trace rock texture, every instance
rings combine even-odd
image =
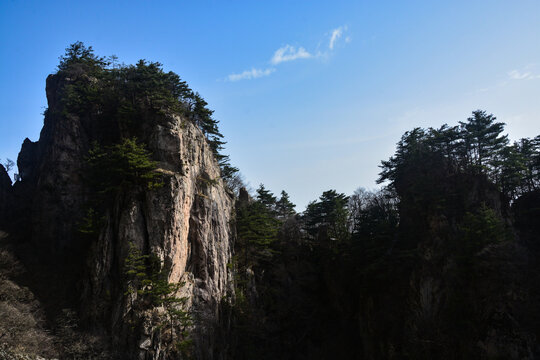
[[[105,227],[93,249],[89,264],[92,276],[88,295],[98,307],[94,308],[95,315],[109,313],[103,309],[111,304],[98,301],[108,294],[117,294],[112,309],[113,328],[124,328],[123,317],[129,310],[128,300],[119,291],[115,276],[123,271],[117,260],[126,258],[129,243],[134,243],[137,247],[157,256],[170,269],[169,282],[185,284],[179,296],[187,297],[195,320],[194,334],[196,342],[197,358],[213,359],[212,351],[214,343],[212,333],[220,318],[220,301],[231,292],[231,275],[227,266],[231,259],[231,231],[229,226],[232,213],[232,197],[223,187],[217,165],[204,137],[198,129],[175,116],[168,126],[157,126],[150,138],[149,147],[160,161],[159,171],[163,174],[163,184],[161,188],[146,192],[141,196],[128,196],[116,201],[113,212],[108,214]],[[153,352],[159,357],[161,345],[151,337],[151,332],[146,331],[139,340],[139,347],[145,351]]]
[[[203,133],[191,123],[178,114],[165,114],[158,119],[154,117],[145,118],[140,138],[157,162],[162,184],[160,188],[138,192],[124,192],[115,198],[104,216],[103,225],[96,239],[82,239],[76,230],[85,214],[85,205],[91,195],[84,179],[85,160],[92,142],[110,142],[110,138],[127,136],[130,132],[112,134],[95,123],[100,110],[92,109],[81,115],[67,112],[63,100],[66,85],[78,78],[58,75],[48,76],[46,93],[49,104],[39,142],[25,140],[18,159],[19,172],[22,179],[12,191],[20,203],[15,212],[29,224],[19,233],[21,241],[36,249],[35,263],[50,265],[51,271],[59,276],[64,288],[58,292],[72,298],[70,302],[81,309],[81,316],[93,327],[101,326],[112,335],[115,346],[140,359],[167,359],[162,339],[153,337],[151,329],[135,331],[124,321],[131,311],[130,300],[125,294],[124,263],[131,242],[145,253],[155,254],[168,271],[168,281],[184,283],[178,296],[188,297],[187,306],[193,315],[194,324],[191,330],[195,357],[201,359],[220,358],[213,354],[215,328],[220,321],[220,301],[231,292],[231,275],[227,266],[231,258],[232,245],[231,218],[233,211],[233,196],[225,189],[218,165]],[[0,196],[4,196],[2,182],[0,189]]]

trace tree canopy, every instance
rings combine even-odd
[[[308,233],[315,238],[322,237],[327,240],[345,240],[348,236],[347,222],[348,210],[348,198],[344,193],[339,193],[335,190],[328,190],[321,195],[318,201],[313,201],[308,205],[304,214],[307,230]]]
[[[95,55],[91,46],[87,47],[81,42],[76,42],[68,47],[64,56],[60,57],[58,72],[70,79],[65,85],[65,111],[83,116],[93,115],[99,123],[99,127],[105,129],[111,134],[120,133],[121,137],[142,137],[147,119],[159,119],[170,113],[181,114],[201,130],[206,137],[209,144],[222,171],[222,176],[226,179],[231,177],[239,170],[230,165],[230,158],[222,153],[225,143],[218,127],[218,121],[213,118],[213,111],[208,108],[208,104],[199,93],[195,92],[174,71],[165,72],[160,62],[149,62],[141,59],[134,65],[117,64],[117,57],[111,57],[111,61]],[[119,128],[110,128],[117,123]],[[117,119],[115,123],[110,120]]]
[[[393,189],[414,186],[423,187],[422,179],[432,182],[435,168],[439,173],[448,175],[462,173],[483,175],[498,186],[509,198],[514,198],[525,191],[537,190],[539,183],[539,137],[532,139],[525,138],[509,146],[508,135],[503,135],[504,123],[496,122],[496,117],[481,110],[475,110],[466,122],[459,122],[459,126],[450,127],[445,125],[438,129],[431,128],[427,129],[416,128],[405,133],[398,143],[395,154],[388,160],[382,162],[378,183],[388,182],[388,187]],[[424,174],[428,177],[419,176]]]

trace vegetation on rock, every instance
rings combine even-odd
[[[136,312],[135,317],[141,316],[143,310],[162,309],[162,313],[154,311],[156,320],[154,325],[155,331],[161,334],[168,334],[172,349],[180,352],[186,356],[190,355],[192,343],[188,330],[193,324],[192,318],[187,310],[185,310],[187,299],[178,295],[184,284],[180,283],[169,283],[168,278],[168,272],[154,255],[144,255],[134,244],[130,242],[128,255],[125,260],[125,275],[127,279],[127,290],[125,294],[130,296],[132,309]],[[154,333],[152,337],[164,337]]]
[[[540,135],[510,143],[501,122],[481,109],[457,125],[407,131],[398,143],[394,156],[382,162],[379,179],[382,189],[372,192],[360,189],[349,196],[336,190],[325,191],[300,214],[284,190],[279,197],[262,185],[250,196],[239,175],[222,152],[224,141],[206,101],[175,74],[163,71],[161,64],[142,60],[134,65],[118,64],[116,57],[102,58],[78,41],[65,51],[47,94],[53,106],[45,113],[46,130],[38,147],[26,142],[28,164],[36,174],[52,163],[62,184],[32,174],[13,186],[3,166],[2,171],[0,225],[8,224],[6,209],[12,206],[31,228],[43,218],[60,222],[51,234],[77,232],[72,247],[60,254],[73,256],[72,262],[81,263],[72,277],[85,277],[86,285],[73,280],[63,287],[72,294],[81,286],[83,296],[72,295],[74,307],[85,303],[84,295],[97,297],[83,318],[70,308],[52,309],[48,325],[32,292],[16,284],[18,263],[2,242],[0,251],[0,356],[22,353],[38,356],[41,344],[50,356],[113,358],[112,345],[133,357],[155,359],[194,358],[247,359],[532,359],[540,356],[540,247],[538,222],[540,197]],[[150,129],[179,129],[178,116],[199,129],[197,136],[206,141],[224,177],[236,192],[234,215],[228,218],[233,196],[222,188],[216,170],[201,166],[191,178],[178,169],[158,169],[164,157]],[[39,146],[63,136],[51,123],[72,126],[73,142],[53,149],[76,157],[70,164],[61,156],[49,162],[37,162]],[[37,270],[49,253],[40,254],[21,241],[18,254]],[[181,257],[187,267],[174,275],[190,279],[191,299],[181,295],[187,288],[183,282],[170,282],[172,262]],[[64,257],[58,257],[32,285],[52,274],[65,280]],[[39,294],[50,307],[60,296],[54,287]],[[163,244],[168,232],[175,232],[174,242],[185,238],[185,244]],[[18,228],[17,241],[36,234]],[[193,299],[212,311],[200,315]],[[76,230],[59,214],[79,220]],[[206,194],[221,191],[221,203]],[[72,197],[63,197],[65,189],[80,192]],[[211,293],[209,287],[220,285],[220,292]],[[166,165],[184,167],[183,163],[172,161]],[[218,334],[223,338],[213,341],[208,334]],[[193,151],[190,138],[185,149]]]
[[[195,92],[175,73],[163,71],[161,63],[141,60],[135,65],[119,65],[114,58],[108,59],[96,56],[92,47],[86,47],[82,42],[76,42],[66,49],[66,54],[59,59],[58,74],[66,80],[63,91],[64,115],[94,116],[93,123],[113,142],[123,138],[136,137],[141,138],[144,134],[144,129],[149,125],[145,123],[149,118],[155,121],[165,121],[168,114],[181,114],[198,127],[204,134],[222,170],[222,176],[227,180],[238,170],[230,165],[229,157],[222,154],[224,142],[223,137],[218,128],[218,121],[213,118],[213,111],[207,108],[207,103],[200,94]]]

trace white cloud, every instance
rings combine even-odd
[[[271,60],[272,64],[276,65],[281,63],[305,58],[306,59],[314,56],[308,52],[302,47],[300,47],[297,49],[293,46],[289,45],[285,45],[285,46],[276,50]]]
[[[538,78],[540,78],[540,75],[538,75],[534,73],[534,67],[533,65],[529,65],[524,68],[520,70],[515,69],[508,72],[508,75],[511,80],[528,80]]]
[[[343,34],[344,30],[346,30],[346,27],[342,26],[342,27],[337,28],[332,31],[330,40],[329,45],[329,49],[332,50],[333,50],[334,47],[336,42]]]
[[[302,59],[311,59],[320,58],[325,59],[329,57],[340,38],[344,37],[345,44],[351,42],[351,37],[347,36],[347,26],[345,25],[337,28],[331,31],[330,39],[328,48],[323,51],[319,50],[321,42],[313,52],[308,52],[304,47],[300,46],[296,47],[288,44],[276,50],[270,60],[270,64],[276,66],[282,63]],[[253,68],[240,73],[228,75],[224,81],[236,82],[234,81],[254,79],[267,76],[268,76],[277,70],[273,67],[262,69]]]
[[[518,70],[513,70],[508,73],[510,79],[517,80],[527,79],[531,78],[532,75],[531,72],[522,72]]]
[[[274,68],[262,69],[258,69],[252,68],[251,70],[247,70],[241,73],[237,74],[232,74],[228,75],[227,80],[232,82],[242,80],[247,80],[254,79],[266,76],[268,76],[276,70]]]

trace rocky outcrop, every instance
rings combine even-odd
[[[6,217],[9,210],[11,195],[11,180],[4,166],[0,164],[0,230],[5,226],[4,221]]]
[[[231,275],[227,266],[231,259],[231,234],[229,226],[232,213],[232,197],[224,188],[213,155],[200,131],[176,115],[167,126],[158,125],[150,138],[149,147],[161,162],[158,170],[162,175],[163,184],[160,188],[146,192],[140,196],[127,196],[116,201],[112,211],[107,215],[105,226],[93,248],[89,263],[92,275],[88,295],[98,307],[94,308],[95,315],[106,313],[103,309],[112,304],[112,326],[120,329],[124,327],[123,318],[130,310],[128,301],[114,277],[124,271],[119,260],[126,258],[130,242],[156,256],[169,270],[169,282],[184,284],[179,296],[186,297],[196,324],[192,332],[196,342],[197,358],[208,359],[213,358],[212,350],[215,340],[212,333],[220,318],[220,301],[231,292]],[[141,335],[138,345],[144,352],[159,354],[160,343],[153,337],[151,329],[146,329]],[[108,293],[117,298],[110,304],[100,302]]]
[[[34,143],[26,138],[18,159],[21,180],[14,191],[16,198],[23,201],[16,211],[28,224],[19,235],[20,240],[37,250],[33,251],[34,264],[49,264],[64,288],[56,293],[70,296],[71,305],[78,306],[90,327],[99,327],[111,334],[116,347],[141,359],[167,359],[167,345],[146,323],[135,329],[125,321],[135,311],[131,306],[133,298],[126,295],[124,263],[131,243],[144,253],[155,255],[167,273],[169,282],[183,284],[176,296],[187,298],[186,307],[193,319],[190,336],[194,342],[193,353],[197,359],[219,359],[214,353],[214,331],[220,320],[220,302],[231,293],[231,275],[227,265],[231,259],[232,235],[230,224],[233,211],[233,197],[224,186],[214,154],[202,132],[194,125],[179,114],[170,113],[153,116],[141,115],[145,124],[137,135],[157,163],[161,187],[117,194],[103,215],[99,232],[93,237],[83,237],[78,231],[92,195],[85,178],[85,160],[92,142],[111,143],[111,139],[131,136],[129,130],[119,130],[112,134],[108,129],[97,125],[100,110],[91,108],[83,113],[70,113],[65,106],[65,87],[78,78],[57,74],[47,78],[47,95],[49,106],[39,141]]]

